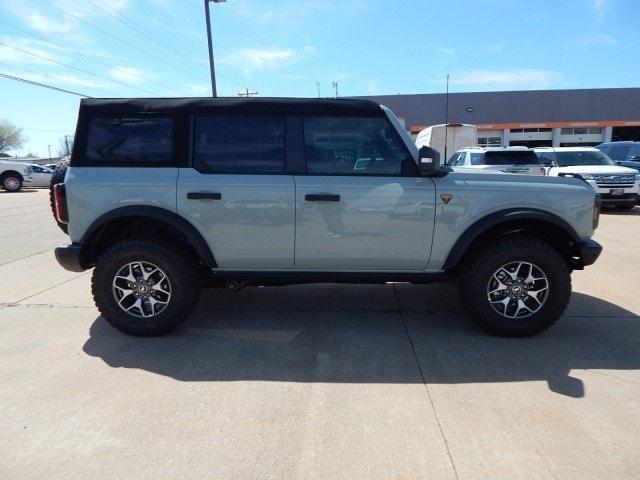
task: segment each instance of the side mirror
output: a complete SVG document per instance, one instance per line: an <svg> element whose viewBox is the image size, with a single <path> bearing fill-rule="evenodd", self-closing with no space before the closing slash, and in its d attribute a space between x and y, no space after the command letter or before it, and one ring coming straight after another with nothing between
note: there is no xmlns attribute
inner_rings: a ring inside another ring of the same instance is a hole
<svg viewBox="0 0 640 480"><path fill-rule="evenodd" d="M418 158L418 167L421 173L425 174L429 174L439 170L440 164L440 155L438 151L428 146L423 146L419 149Z"/></svg>

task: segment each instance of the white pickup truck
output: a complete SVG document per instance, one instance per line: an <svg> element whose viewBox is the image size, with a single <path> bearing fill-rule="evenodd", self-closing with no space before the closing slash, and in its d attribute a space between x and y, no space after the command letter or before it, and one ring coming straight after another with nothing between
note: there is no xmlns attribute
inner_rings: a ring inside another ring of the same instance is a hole
<svg viewBox="0 0 640 480"><path fill-rule="evenodd" d="M33 169L28 165L20 162L0 160L0 188L8 192L16 192L20 190L23 185L31 183L33 179Z"/></svg>

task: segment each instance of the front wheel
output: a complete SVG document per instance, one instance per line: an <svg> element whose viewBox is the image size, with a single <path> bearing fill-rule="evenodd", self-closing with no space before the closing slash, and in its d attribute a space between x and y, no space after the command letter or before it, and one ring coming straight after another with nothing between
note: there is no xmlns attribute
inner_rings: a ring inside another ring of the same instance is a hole
<svg viewBox="0 0 640 480"><path fill-rule="evenodd" d="M547 329L555 323L565 311L571 297L571 277L566 263L556 250L547 244L537 239L522 235L492 238L477 246L476 251L467 260L458 279L458 287L460 299L466 310L481 328L494 335L509 337L524 337L537 334Z"/></svg>
<svg viewBox="0 0 640 480"><path fill-rule="evenodd" d="M6 191L11 192L17 192L21 189L23 184L22 180L18 175L8 174L3 177L1 182L2 186Z"/></svg>
<svg viewBox="0 0 640 480"><path fill-rule="evenodd" d="M125 240L114 245L99 257L94 270L92 280L92 291L95 302L101 314L111 325L127 334L138 336L159 336L170 332L184 322L196 305L200 292L199 270L197 264L190 254L177 244L152 240Z"/></svg>

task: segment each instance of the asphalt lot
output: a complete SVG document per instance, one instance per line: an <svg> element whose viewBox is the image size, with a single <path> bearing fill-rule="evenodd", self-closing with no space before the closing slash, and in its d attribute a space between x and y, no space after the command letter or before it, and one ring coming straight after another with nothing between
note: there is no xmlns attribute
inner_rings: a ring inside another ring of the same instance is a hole
<svg viewBox="0 0 640 480"><path fill-rule="evenodd" d="M451 285L309 286L246 289L237 293L220 290L206 291L194 316L175 335L153 339L130 338L109 327L96 311L89 290L90 271L80 274L63 271L54 260L52 248L67 241L50 216L47 191L26 190L17 194L0 194L0 479L310 478L387 479L640 478L640 298L637 290L640 262L640 207L626 213L604 213L596 237L606 249L596 265L574 275L574 295L567 314L553 329L536 338L517 340L492 338L479 332L462 312Z"/></svg>

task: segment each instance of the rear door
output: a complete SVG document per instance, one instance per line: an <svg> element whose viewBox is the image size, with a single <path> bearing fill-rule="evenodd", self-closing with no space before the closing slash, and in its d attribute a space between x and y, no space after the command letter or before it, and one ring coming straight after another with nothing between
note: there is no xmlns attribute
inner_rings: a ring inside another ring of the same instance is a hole
<svg viewBox="0 0 640 480"><path fill-rule="evenodd" d="M179 169L177 204L178 212L198 229L209 244L219 268L230 270L258 270L289 269L294 267L294 177L285 173L285 156L286 120L283 116L237 115L200 115L194 117L192 126L191 167Z"/></svg>
<svg viewBox="0 0 640 480"><path fill-rule="evenodd" d="M306 117L302 119L304 139L304 174L295 175L296 191L296 218L295 267L300 270L355 271L385 270L392 271L421 271L425 269L429 258L433 231L435 186L431 179L417 176L413 159L395 130L384 117Z"/></svg>

